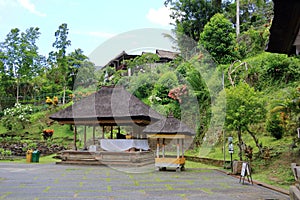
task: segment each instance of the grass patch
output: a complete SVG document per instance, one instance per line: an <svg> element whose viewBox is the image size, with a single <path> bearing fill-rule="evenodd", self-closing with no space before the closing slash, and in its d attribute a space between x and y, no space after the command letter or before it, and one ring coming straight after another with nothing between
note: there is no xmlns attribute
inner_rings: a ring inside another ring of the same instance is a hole
<svg viewBox="0 0 300 200"><path fill-rule="evenodd" d="M107 186L107 192L112 192L112 187L111 186Z"/></svg>
<svg viewBox="0 0 300 200"><path fill-rule="evenodd" d="M140 185L139 182L140 181L134 180L134 184L135 186L139 186Z"/></svg>
<svg viewBox="0 0 300 200"><path fill-rule="evenodd" d="M11 192L8 192L4 193L1 197L0 195L0 199L4 199L11 194L13 193Z"/></svg>
<svg viewBox="0 0 300 200"><path fill-rule="evenodd" d="M169 184L165 184L165 186L167 189L168 190L174 190L174 188Z"/></svg>
<svg viewBox="0 0 300 200"><path fill-rule="evenodd" d="M83 184L83 182L79 182L79 187L83 187L84 182Z"/></svg>
<svg viewBox="0 0 300 200"><path fill-rule="evenodd" d="M185 168L188 168L186 169L190 168L192 169L196 168L200 168L215 169L220 169L220 167L213 166L204 164L202 163L190 161L186 161L185 164Z"/></svg>
<svg viewBox="0 0 300 200"><path fill-rule="evenodd" d="M206 188L201 188L202 191L208 194L212 194L214 193L210 190L212 189Z"/></svg>
<svg viewBox="0 0 300 200"><path fill-rule="evenodd" d="M48 186L42 191L45 192L49 192L49 191L51 187L49 186Z"/></svg>
<svg viewBox="0 0 300 200"><path fill-rule="evenodd" d="M39 162L35 164L47 164L54 163L60 160L53 158L55 155L56 154L52 154L50 155L44 156L40 156L39 158ZM29 163L27 162L26 162L26 158L16 158L18 159L10 160L0 160L0 162L7 162L22 163Z"/></svg>

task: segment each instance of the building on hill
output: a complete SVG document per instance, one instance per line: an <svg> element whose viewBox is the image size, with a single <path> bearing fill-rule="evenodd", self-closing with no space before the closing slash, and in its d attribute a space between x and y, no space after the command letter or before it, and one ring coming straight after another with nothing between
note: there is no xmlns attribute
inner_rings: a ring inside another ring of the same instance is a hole
<svg viewBox="0 0 300 200"><path fill-rule="evenodd" d="M141 70L140 66L136 66L136 69L132 69L128 68L125 62L125 60L130 60L140 56L147 53L152 53L150 52L142 52L141 55L135 54L129 54L124 51L121 52L121 53L107 63L102 69L102 70L106 70L109 67L113 68L116 71L123 70L127 71L121 75L126 76L130 76L133 74L134 70ZM157 61L155 66L160 64L169 62L173 60L178 56L179 56L179 53L165 50L156 49L156 50L154 54L158 56L159 60ZM107 73L106 78L109 78L111 75L106 71Z"/></svg>

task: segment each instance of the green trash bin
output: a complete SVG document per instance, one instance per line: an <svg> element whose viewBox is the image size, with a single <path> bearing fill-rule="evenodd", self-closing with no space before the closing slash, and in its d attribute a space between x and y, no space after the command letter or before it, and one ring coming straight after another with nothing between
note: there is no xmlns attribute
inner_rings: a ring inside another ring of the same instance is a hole
<svg viewBox="0 0 300 200"><path fill-rule="evenodd" d="M32 152L32 162L34 162L38 163L39 161L40 152L37 150L36 150Z"/></svg>

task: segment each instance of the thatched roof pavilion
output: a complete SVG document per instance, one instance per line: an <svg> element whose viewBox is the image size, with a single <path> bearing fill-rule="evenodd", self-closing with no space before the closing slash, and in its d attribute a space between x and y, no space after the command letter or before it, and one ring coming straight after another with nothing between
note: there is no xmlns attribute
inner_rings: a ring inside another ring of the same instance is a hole
<svg viewBox="0 0 300 200"><path fill-rule="evenodd" d="M166 167L175 167L179 171L184 169L185 160L184 153L184 138L194 136L195 132L182 122L171 115L166 118L162 119L159 121L147 126L143 131L147 136L148 138L157 139L157 145L155 162L155 166L160 169L166 169ZM165 144L166 146L165 139L170 140L176 140L177 152L176 157L167 157L165 154ZM160 148L162 152L162 157L160 157ZM162 139L162 144L160 144L160 139ZM180 148L181 150L181 156L180 153Z"/></svg>
<svg viewBox="0 0 300 200"><path fill-rule="evenodd" d="M145 104L136 97L128 92L122 87L103 86L100 90L93 94L88 96L80 101L74 103L73 105L50 116L50 119L57 121L61 124L89 125L102 125L111 126L130 125L135 124L143 126L147 125L164 117Z"/></svg>
<svg viewBox="0 0 300 200"><path fill-rule="evenodd" d="M144 133L148 134L148 137L159 137L161 136L158 135L163 135L160 137L165 137L169 138L184 137L184 135L188 136L192 136L196 133L192 130L185 124L179 120L177 119L172 115L157 121L157 122L147 126L143 131ZM152 134L156 134L156 136L151 136Z"/></svg>
<svg viewBox="0 0 300 200"><path fill-rule="evenodd" d="M120 126L132 126L136 129L143 127L156 121L165 118L155 111L149 106L145 104L136 97L128 92L122 86L103 86L101 89L93 94L86 97L66 108L57 112L49 117L51 119L57 121L61 124L68 124L75 125L74 136L74 149L77 150L76 143L76 134L77 136L76 126L85 126L84 133L84 149L87 149L86 142L86 126L94 126L93 134L93 138L95 142L95 126L111 126L111 138L113 138L112 126L118 126L119 133L120 135ZM104 138L104 127L103 129L102 138ZM136 132L141 132L141 130L137 130Z"/></svg>

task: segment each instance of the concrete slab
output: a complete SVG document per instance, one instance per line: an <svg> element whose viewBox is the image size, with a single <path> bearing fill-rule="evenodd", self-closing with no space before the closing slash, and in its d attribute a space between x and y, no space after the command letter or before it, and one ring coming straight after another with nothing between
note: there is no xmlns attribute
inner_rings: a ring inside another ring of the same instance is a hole
<svg viewBox="0 0 300 200"><path fill-rule="evenodd" d="M196 170L188 169L182 172L168 171L163 171L148 170L135 170L123 168L116 169L103 166L85 166L63 165L31 163L29 164L7 163L0 163L0 199L11 199L15 200L32 199L40 200L45 199L141 199L165 199L163 200L173 199L187 200L194 199L207 199L238 200L277 199L288 200L289 196L280 192L255 184L241 184L237 178L225 174L219 171L210 169L200 169Z"/></svg>

